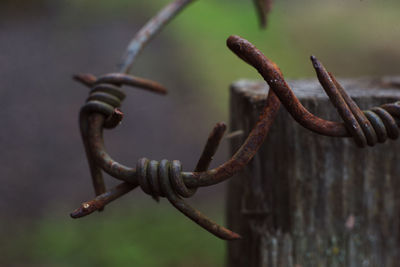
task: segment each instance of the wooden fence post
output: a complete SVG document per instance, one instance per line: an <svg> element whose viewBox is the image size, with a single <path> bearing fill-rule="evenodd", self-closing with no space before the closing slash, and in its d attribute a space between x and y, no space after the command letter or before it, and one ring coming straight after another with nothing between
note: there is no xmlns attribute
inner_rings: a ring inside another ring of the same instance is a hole
<svg viewBox="0 0 400 267"><path fill-rule="evenodd" d="M371 267L400 266L400 139L360 150L350 138L336 138L321 136L303 128L291 118L283 106L265 142L258 153L246 168L229 182L227 213L228 227L243 236L243 240L228 243L228 266L308 267L319 266ZM231 130L244 130L243 136L232 139L231 143L232 153L236 150L258 119L268 88L265 82L239 81L231 86ZM400 88L384 86L381 80L376 79L341 80L342 85L362 109L400 100ZM313 113L325 119L341 121L334 108L316 80L304 80L289 82L304 106Z"/></svg>

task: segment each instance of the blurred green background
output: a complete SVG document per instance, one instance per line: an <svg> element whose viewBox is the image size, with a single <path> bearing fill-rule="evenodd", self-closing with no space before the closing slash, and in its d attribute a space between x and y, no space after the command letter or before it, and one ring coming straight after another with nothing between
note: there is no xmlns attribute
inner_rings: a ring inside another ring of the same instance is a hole
<svg viewBox="0 0 400 267"><path fill-rule="evenodd" d="M89 178L89 172L80 139L77 122L78 111L87 95L87 91L69 79L74 72L106 73L114 71L127 44L137 30L168 1L97 0L7 1L0 2L0 72L3 128L0 134L1 155L0 224L0 266L220 266L224 264L225 244L183 217L164 200L157 204L139 190L108 206L104 211L79 220L70 219L68 213L93 196ZM144 51L135 64L132 73L159 81L169 88L169 95L164 98L130 89L123 107L126 117L119 128L106 134L106 144L112 155L128 165L133 165L138 157L182 159L185 170L193 169L209 131L216 122L228 120L229 83L241 78L260 79L255 71L235 57L225 46L225 39L232 34L241 35L255 44L270 58L277 63L287 78L307 78L315 76L308 58L312 53L320 58L331 72L341 77L396 75L400 70L400 36L399 1L337 0L276 0L266 31L259 29L252 0L199 0L191 5L158 36ZM224 184L211 188L203 188L190 202L212 218L224 225ZM213 167L228 158L228 145L225 140L215 160ZM116 183L108 178L109 186Z"/></svg>

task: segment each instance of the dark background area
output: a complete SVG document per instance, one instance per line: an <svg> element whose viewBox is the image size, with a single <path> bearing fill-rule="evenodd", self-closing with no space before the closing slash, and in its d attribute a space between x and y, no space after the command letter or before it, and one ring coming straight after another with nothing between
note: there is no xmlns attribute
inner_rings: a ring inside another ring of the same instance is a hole
<svg viewBox="0 0 400 267"><path fill-rule="evenodd" d="M110 205L103 213L97 213L80 220L69 219L69 213L81 203L93 197L88 168L78 128L78 113L88 94L88 90L71 79L73 73L88 72L98 75L115 71L127 44L137 30L158 10L169 1L80 1L76 0L30 1L19 0L0 2L0 85L2 129L0 133L0 183L1 253L0 264L23 266L122 266L135 264L141 266L217 266L222 264L224 257L224 242L217 240L175 211L165 200L159 205L139 190ZM400 21L398 17L400 5L397 1L347 1L341 0L319 1L277 1L267 30L261 31L258 26L252 1L238 0L199 0L190 6L145 49L134 65L133 74L159 81L170 90L168 96L159 96L130 87L122 109L126 115L120 127L105 133L106 147L114 158L132 167L141 156L156 159L181 159L185 170L193 169L209 132L217 121L228 121L229 83L240 78L258 78L257 73L234 56L225 46L225 40L231 34L241 35L253 42L269 57L277 63L288 78L310 77L314 76L308 56L315 53L333 73L341 77L394 75L400 71ZM211 217L223 223L224 184L200 190L192 202ZM219 164L228 158L228 143L225 139L212 166ZM117 183L107 178L109 186Z"/></svg>

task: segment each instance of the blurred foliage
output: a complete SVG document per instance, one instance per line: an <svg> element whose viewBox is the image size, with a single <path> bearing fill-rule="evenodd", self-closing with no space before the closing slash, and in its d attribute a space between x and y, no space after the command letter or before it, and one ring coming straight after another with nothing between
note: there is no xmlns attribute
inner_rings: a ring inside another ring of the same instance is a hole
<svg viewBox="0 0 400 267"><path fill-rule="evenodd" d="M29 222L27 226L22 225L8 238L7 233L1 238L8 241L1 245L0 266L7 266L11 263L20 266L31 265L46 266L137 266L222 266L224 259L224 242L211 235L164 203L156 207L152 207L150 212L144 209L137 208L122 210L121 205L111 207L104 212L108 214L94 214L84 219L78 220L71 220L66 217L46 217L34 222ZM214 212L213 217L221 220L221 215Z"/></svg>

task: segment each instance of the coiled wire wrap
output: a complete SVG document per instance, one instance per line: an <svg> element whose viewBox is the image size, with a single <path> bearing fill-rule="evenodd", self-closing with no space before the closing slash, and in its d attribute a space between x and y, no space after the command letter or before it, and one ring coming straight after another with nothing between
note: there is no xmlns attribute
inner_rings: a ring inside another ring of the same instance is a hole
<svg viewBox="0 0 400 267"><path fill-rule="evenodd" d="M150 160L146 158L142 158L138 160L136 167L136 173L140 186L144 192L156 198L161 197L168 197L168 192L172 191L178 196L187 198L193 196L196 191L196 188L188 188L185 184L182 177L182 165L180 161L176 160L171 161L163 160L160 162L154 160Z"/></svg>
<svg viewBox="0 0 400 267"><path fill-rule="evenodd" d="M89 143L89 123L91 114L98 113L104 115L105 119L103 126L105 128L114 128L119 124L122 119L123 115L118 109L121 105L121 103L125 97L125 95L117 85L109 83L96 83L98 82L97 78L92 75L83 75L74 77L76 79L88 86L92 88L84 106L81 108L80 113L79 120L82 139L84 144L87 157L92 178L92 182L97 196L105 193L106 189L102 173L102 170L98 165L93 155L93 151L91 151Z"/></svg>
<svg viewBox="0 0 400 267"><path fill-rule="evenodd" d="M93 183L96 195L100 195L106 192L105 186L102 174L102 170L98 165L93 152L89 145L90 141L89 126L91 118L91 114L102 114L105 118L104 122L102 126L109 129L114 128L121 122L123 115L119 108L126 95L125 94L120 87L123 85L133 86L148 90L157 93L164 94L168 91L160 84L153 81L125 74L116 73L112 73L98 77L98 78L90 74L79 74L74 76L74 79L91 88L90 94L80 112L80 125L81 133L87 156Z"/></svg>
<svg viewBox="0 0 400 267"><path fill-rule="evenodd" d="M362 111L355 102L348 94L332 74L328 72L322 64L312 55L311 60L316 71L319 80L321 84L342 118L346 127L358 146L363 147L368 146L373 146L378 143L382 143L389 139L397 139L400 134L399 128L400 114L400 109L399 102L384 105L380 107L375 107L365 111Z"/></svg>
<svg viewBox="0 0 400 267"><path fill-rule="evenodd" d="M377 136L377 142L381 143L385 142L388 138L391 139L397 139L400 133L399 128L400 124L399 121L400 117L395 114L390 113L390 110L383 106L380 107L376 107L369 110L363 112L364 114L372 125ZM400 113L400 101L395 103L391 104L393 108L397 109Z"/></svg>
<svg viewBox="0 0 400 267"><path fill-rule="evenodd" d="M182 177L182 166L181 162L177 160L169 161L164 159L159 162L145 158L142 158L138 160L136 167L136 173L139 184L143 191L156 199L159 197L166 197L172 205L192 220L211 233L226 240L230 240L240 238L239 235L217 224L183 201L181 197L187 198L192 196L196 192L197 188L188 188L185 184Z"/></svg>
<svg viewBox="0 0 400 267"><path fill-rule="evenodd" d="M126 95L121 88L122 85L126 85L141 88L155 93L166 94L167 90L159 83L149 80L125 74L115 73L110 73L97 78L89 74L76 75L75 79L81 82L91 88L90 94L81 110L81 113L88 114L95 112L103 114L107 118L104 127L107 128L113 128L117 126L122 119L122 115L118 109L121 105L122 101L125 99Z"/></svg>
<svg viewBox="0 0 400 267"><path fill-rule="evenodd" d="M117 108L119 108L126 95L119 87L113 84L107 83L98 83L91 89L89 97L87 98L86 103L82 108L82 112L89 114L95 112L103 114L106 118L104 125L105 128L112 128L116 127L122 118L116 119Z"/></svg>

